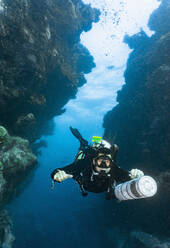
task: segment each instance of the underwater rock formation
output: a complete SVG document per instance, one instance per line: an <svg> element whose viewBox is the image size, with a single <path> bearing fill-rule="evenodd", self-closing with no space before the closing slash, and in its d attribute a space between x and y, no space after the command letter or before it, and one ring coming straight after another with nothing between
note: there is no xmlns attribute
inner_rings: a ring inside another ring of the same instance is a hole
<svg viewBox="0 0 170 248"><path fill-rule="evenodd" d="M1 211L0 216L0 247L5 248L11 248L14 240L14 237L11 231L12 226L12 222L6 210L2 210L5 204L13 197L17 187L25 178L30 171L30 170L34 168L37 162L36 156L32 153L30 149L28 140L18 137L10 136L7 130L2 126L0 126L0 207Z"/></svg>
<svg viewBox="0 0 170 248"><path fill-rule="evenodd" d="M9 0L1 0L0 3L0 76L0 126L0 158L0 207L2 208L16 192L16 187L26 176L36 163L36 158L29 148L29 142L21 138L26 138L30 141L33 142L43 134L52 133L53 127L51 120L54 116L63 112L62 108L70 98L74 98L77 92L77 88L85 83L84 73L88 73L95 65L92 57L87 49L80 44L80 34L84 31L90 30L93 22L97 22L99 17L99 11L90 7L90 5L84 5L81 0L17 0L13 1ZM6 219L6 214L0 218L0 247L11 247L12 239L10 233L10 229L2 226ZM5 128L10 132L8 133Z"/></svg>
<svg viewBox="0 0 170 248"><path fill-rule="evenodd" d="M142 31L138 34L131 37L125 37L125 42L129 44L130 48L134 49L130 55L127 64L127 68L125 72L125 81L126 83L118 93L117 100L119 104L111 111L107 113L104 119L105 134L105 138L110 141L118 144L120 148L119 155L119 160L122 165L133 167L137 165L140 166L149 173L154 170L154 174L156 175L168 169L170 162L170 155L169 151L170 143L170 120L169 116L170 104L170 89L169 85L170 79L170 18L169 14L170 8L169 2L167 0L163 0L160 5L159 9L155 10L150 19L149 24L150 28L155 31L155 34L150 38Z"/></svg>
<svg viewBox="0 0 170 248"><path fill-rule="evenodd" d="M39 137L45 130L44 125L56 115L62 113L61 109L69 99L75 97L78 87L85 83L84 73L88 73L95 65L92 58L87 49L80 44L80 35L83 31L87 31L91 28L92 22L97 22L99 17L99 11L90 7L90 5L85 5L79 0L65 0L61 1L55 0L17 0L13 1L7 0L2 0L0 11L0 69L1 73L0 78L0 124L6 127L12 135L18 135L27 138L32 141Z"/></svg>
<svg viewBox="0 0 170 248"><path fill-rule="evenodd" d="M12 225L11 218L9 216L7 211L6 210L2 210L4 211L1 211L0 216L0 247L3 248L11 248L12 246L12 244L15 239L12 233Z"/></svg>
<svg viewBox="0 0 170 248"><path fill-rule="evenodd" d="M10 198L15 191L16 190L16 186L23 180L28 173L35 165L37 161L37 160L36 156L32 153L29 147L29 142L26 140L19 137L13 137L9 135L6 134L5 139L1 139L0 148L0 207L2 207ZM1 125L0 130L0 139L2 133L1 131L3 127Z"/></svg>
<svg viewBox="0 0 170 248"><path fill-rule="evenodd" d="M149 20L149 26L155 33L149 38L143 31L131 37L126 36L125 41L129 46L133 50L130 55L127 64L127 68L124 75L126 83L118 93L117 99L118 104L114 109L107 113L104 119L104 125L105 131L104 138L112 143L117 143L119 146L118 162L121 167L129 168L137 168L142 169L145 173L155 177L158 183L158 194L152 199L148 199L133 203L127 203L126 208L123 207L120 214L122 219L124 218L129 223L129 227L132 225L146 232L170 236L170 223L169 218L170 204L169 199L170 173L169 169L170 161L170 120L169 116L170 110L170 14L170 4L169 0L162 0L159 8L154 11ZM127 211L130 217L130 221L126 215Z"/></svg>
<svg viewBox="0 0 170 248"><path fill-rule="evenodd" d="M156 237L150 234L139 231L135 231L131 232L128 238L125 242L125 244L121 247L124 248L169 248L170 246L170 240L165 241L161 240L160 240Z"/></svg>

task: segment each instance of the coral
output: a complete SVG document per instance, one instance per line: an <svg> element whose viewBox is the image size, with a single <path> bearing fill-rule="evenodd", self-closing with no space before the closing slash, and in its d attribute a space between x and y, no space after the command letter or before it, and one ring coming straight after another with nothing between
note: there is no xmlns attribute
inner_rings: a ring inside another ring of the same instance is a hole
<svg viewBox="0 0 170 248"><path fill-rule="evenodd" d="M124 75L126 83L118 93L118 104L114 109L107 113L104 119L104 123L105 131L104 138L112 143L116 142L119 146L118 163L123 167L128 168L137 168L142 169L145 173L154 177L158 183L158 194L150 201L135 203L133 207L127 207L125 213L122 209L121 216L126 218L126 211L131 217L129 226L135 223L135 227L147 232L154 233L166 236L170 235L170 229L169 214L170 210L169 189L169 175L170 155L169 151L170 143L170 120L169 116L170 108L170 89L169 85L170 79L170 26L169 17L170 7L169 0L162 0L159 8L154 11L150 19L149 24L156 33L151 37L146 37L142 30L138 35L130 37L126 37L125 41L128 43L133 50L130 55L127 64L127 68ZM140 247L152 247L144 245ZM161 247L166 247L161 244Z"/></svg>
<svg viewBox="0 0 170 248"><path fill-rule="evenodd" d="M1 143L5 142L6 138L7 138L8 134L7 130L2 126L0 126L0 143Z"/></svg>
<svg viewBox="0 0 170 248"><path fill-rule="evenodd" d="M9 135L7 140L6 138L6 142L1 143L0 150L0 207L1 207L9 200L19 183L23 180L30 170L30 169L34 168L35 164L36 164L37 160L36 156L32 153L29 147L29 143L28 140L23 139L19 137L13 137Z"/></svg>
<svg viewBox="0 0 170 248"><path fill-rule="evenodd" d="M12 248L13 241L15 240L14 236L12 232L12 222L10 217L7 211L6 210L2 210L4 211L1 211L0 216L0 247L8 248Z"/></svg>
<svg viewBox="0 0 170 248"><path fill-rule="evenodd" d="M99 13L96 9L92 9L89 5L85 5L82 1L72 0L54 1L43 0L31 1L19 0L11 1L7 0L3 0L4 11L0 15L0 68L1 72L0 79L0 113L1 111L0 123L8 128L10 133L27 138L31 141L35 141L42 133L47 122L56 115L61 113L62 108L70 98L74 98L78 87L86 82L83 74L89 72L95 65L92 57L88 51L80 43L80 34L84 31L88 31L91 27L93 22L98 21ZM32 121L25 116L31 113L34 118L34 126Z"/></svg>
<svg viewBox="0 0 170 248"><path fill-rule="evenodd" d="M130 55L127 64L127 68L125 72L125 79L126 83L118 93L117 99L119 103L116 107L105 116L104 120L105 134L105 138L120 145L119 161L126 166L132 166L138 163L143 163L143 169L150 171L154 168L154 172L163 171L169 168L170 158L169 152L170 142L170 121L169 117L170 101L170 89L169 85L170 77L170 29L169 22L165 23L165 16L169 11L170 5L164 0L156 11L152 15L149 22L150 24L157 32L150 38L142 31L137 35L130 37L125 36L125 40L134 50ZM150 164L150 168L148 170L148 164ZM165 10L164 14L161 13Z"/></svg>

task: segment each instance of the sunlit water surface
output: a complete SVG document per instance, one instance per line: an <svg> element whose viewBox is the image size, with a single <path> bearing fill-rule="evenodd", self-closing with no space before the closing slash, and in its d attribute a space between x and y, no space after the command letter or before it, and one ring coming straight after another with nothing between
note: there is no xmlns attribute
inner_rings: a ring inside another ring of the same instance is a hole
<svg viewBox="0 0 170 248"><path fill-rule="evenodd" d="M68 180L56 186L52 192L50 186L50 179L49 175L54 168L63 166L72 162L78 148L78 141L73 137L68 128L70 125L79 129L85 138L89 141L93 135L103 135L102 121L104 114L114 106L116 105L116 93L122 86L124 82L123 73L126 67L126 63L130 50L127 45L123 43L123 36L126 34L133 34L139 32L141 27L146 31L148 35L152 35L147 26L148 18L151 13L158 5L157 0L144 0L140 1L132 0L121 1L113 0L84 0L85 3L91 3L92 7L98 7L101 11L101 19L99 23L94 24L92 30L87 33L83 33L81 37L82 43L89 49L95 60L96 66L90 74L86 75L87 84L80 88L76 99L70 100L66 106L66 111L63 115L55 117L55 133L51 136L41 138L47 141L48 148L41 148L42 154L39 158L39 166L26 182L26 187L12 203L8 206L14 222L14 232L16 240L13 248L35 248L39 247L44 248L92 247L113 247L118 230L114 226L114 218L116 218L114 211L114 203L110 201L106 201L103 194L91 194L86 198L81 197L78 187L72 180Z"/></svg>

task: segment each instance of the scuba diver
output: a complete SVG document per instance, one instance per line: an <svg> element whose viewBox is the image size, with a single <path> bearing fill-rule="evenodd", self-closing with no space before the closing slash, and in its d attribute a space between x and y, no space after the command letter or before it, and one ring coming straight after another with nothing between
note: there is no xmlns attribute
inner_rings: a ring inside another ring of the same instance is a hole
<svg viewBox="0 0 170 248"><path fill-rule="evenodd" d="M129 172L117 166L116 161L116 157L118 149L118 146L115 144L111 146L107 141L101 139L101 137L93 136L93 144L91 147L88 143L81 135L77 129L70 127L72 133L80 142L80 147L76 157L73 163L61 168L57 168L51 173L51 177L54 182L61 182L69 178L72 178L79 184L82 195L85 196L89 193L86 191L96 193L106 192L106 199L110 199L115 197L114 193L114 189L117 183L129 181L129 180L143 176L144 174L141 170L133 169Z"/></svg>

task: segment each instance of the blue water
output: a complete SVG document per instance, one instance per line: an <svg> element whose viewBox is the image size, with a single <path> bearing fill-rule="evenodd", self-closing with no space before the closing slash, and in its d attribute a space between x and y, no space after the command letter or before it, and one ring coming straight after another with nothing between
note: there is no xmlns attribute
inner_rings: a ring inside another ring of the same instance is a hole
<svg viewBox="0 0 170 248"><path fill-rule="evenodd" d="M80 193L78 186L72 179L60 184L56 184L53 192L50 188L51 181L49 176L51 171L55 168L69 163L73 160L78 147L78 143L65 125L56 125L55 135L47 137L48 147L42 150L42 156L39 156L39 161L40 165L34 173L27 179L32 181L13 202L9 207L14 223L14 232L16 239L14 244L14 248L18 248L39 247L43 248L62 247L102 247L107 243L107 247L111 247L111 243L106 238L110 223L109 208L111 203L106 202L103 194L89 194L87 198L83 198ZM84 133L84 137L89 137L92 132L90 126Z"/></svg>
<svg viewBox="0 0 170 248"><path fill-rule="evenodd" d="M14 248L32 248L36 247L47 248L60 247L64 248L71 247L96 247L100 248L106 245L113 248L115 231L112 217L115 213L110 210L114 208L114 201L105 201L105 194L96 194L90 193L86 198L82 197L77 184L71 179L67 180L61 184L55 183L55 190L51 190L50 185L51 184L50 173L57 167L61 167L70 163L73 161L79 146L79 143L72 134L69 129L70 125L79 129L83 136L90 143L93 135L97 135L102 136L103 132L102 123L103 116L105 112L104 110L110 107L113 103L108 101L107 95L95 95L89 96L86 92L91 92L92 83L95 87L96 82L92 82L82 87L79 91L76 99L72 100L65 106L66 112L60 116L54 117L55 126L54 135L40 138L47 141L47 147L41 149L41 155L38 156L39 165L35 171L31 174L21 187L24 189L15 200L8 206L14 223L14 234L16 238L14 244ZM100 84L101 92L105 90L106 81ZM91 74L98 73L96 67ZM118 73L116 78L120 78Z"/></svg>
<svg viewBox="0 0 170 248"><path fill-rule="evenodd" d="M108 100L108 91L111 96L111 90L105 82L97 82L98 88L98 92L95 93L96 80L92 81L89 74L88 79L89 83L83 86L79 91L76 99L72 100L65 106L66 112L60 116L54 117L55 127L54 135L40 138L47 142L47 147L41 149L41 155L38 156L39 165L29 177L22 187L24 188L16 199L8 206L14 223L14 235L16 239L14 243L14 248L35 248L33 247L50 248L59 247L63 248L74 247L82 247L80 248L91 247L113 247L113 239L110 234L113 227L111 218L112 214L110 210L114 202L105 201L105 194L97 194L89 193L88 197L84 198L82 197L77 184L71 179L60 184L56 184L53 192L50 188L51 181L50 174L56 167L61 167L73 162L75 156L79 146L79 143L71 133L69 129L70 125L79 129L85 139L91 142L92 136L97 135L102 136L103 132L102 121L104 113L111 108L113 102ZM121 76L118 69L111 73L115 73L115 78L121 80ZM98 66L93 70L91 78L98 74ZM107 83L111 84L110 78Z"/></svg>

